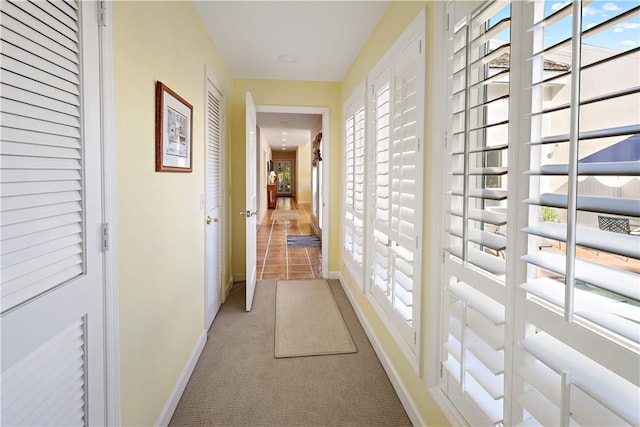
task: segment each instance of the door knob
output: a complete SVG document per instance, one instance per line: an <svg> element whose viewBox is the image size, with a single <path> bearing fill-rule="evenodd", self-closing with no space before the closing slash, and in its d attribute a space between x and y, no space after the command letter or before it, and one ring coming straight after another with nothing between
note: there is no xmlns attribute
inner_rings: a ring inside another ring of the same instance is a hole
<svg viewBox="0 0 640 427"><path fill-rule="evenodd" d="M219 222L218 218L212 218L209 216L207 216L207 221L206 219L207 224L211 224L213 221L213 223L217 223Z"/></svg>
<svg viewBox="0 0 640 427"><path fill-rule="evenodd" d="M247 211L242 211L238 214L246 216L248 218L252 216L257 215L258 213L257 211L245 210Z"/></svg>

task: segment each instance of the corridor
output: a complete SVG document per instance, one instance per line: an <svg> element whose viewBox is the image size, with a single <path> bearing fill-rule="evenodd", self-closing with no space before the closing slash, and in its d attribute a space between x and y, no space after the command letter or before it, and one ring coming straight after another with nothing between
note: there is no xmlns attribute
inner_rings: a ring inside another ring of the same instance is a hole
<svg viewBox="0 0 640 427"><path fill-rule="evenodd" d="M291 248L287 246L286 235L308 235L313 234L311 223L311 212L309 203L297 203L294 197L279 197L276 206L276 210L269 209L257 233L257 280L280 279L308 279L321 278L322 272L322 247ZM291 219L272 219L273 212L297 212L299 220Z"/></svg>

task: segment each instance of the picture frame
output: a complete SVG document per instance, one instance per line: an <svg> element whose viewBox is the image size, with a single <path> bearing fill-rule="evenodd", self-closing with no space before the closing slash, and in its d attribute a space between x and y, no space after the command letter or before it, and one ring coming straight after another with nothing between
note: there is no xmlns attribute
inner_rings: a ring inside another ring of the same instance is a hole
<svg viewBox="0 0 640 427"><path fill-rule="evenodd" d="M192 139L193 127L193 106L161 82L157 80L156 85L156 172L192 172L192 151L193 143Z"/></svg>

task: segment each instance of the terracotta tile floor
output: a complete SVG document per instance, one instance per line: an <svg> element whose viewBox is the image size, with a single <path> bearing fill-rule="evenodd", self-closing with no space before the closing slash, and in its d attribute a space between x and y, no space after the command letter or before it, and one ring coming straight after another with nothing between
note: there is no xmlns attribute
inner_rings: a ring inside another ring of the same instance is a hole
<svg viewBox="0 0 640 427"><path fill-rule="evenodd" d="M321 278L322 262L322 251L320 247L298 248L287 248L286 235L306 235L313 234L310 222L310 204L298 204L292 197L279 197L277 203L276 210L298 210L299 220L271 220L271 215L275 211L269 208L265 219L259 227L257 234L257 279L308 279Z"/></svg>

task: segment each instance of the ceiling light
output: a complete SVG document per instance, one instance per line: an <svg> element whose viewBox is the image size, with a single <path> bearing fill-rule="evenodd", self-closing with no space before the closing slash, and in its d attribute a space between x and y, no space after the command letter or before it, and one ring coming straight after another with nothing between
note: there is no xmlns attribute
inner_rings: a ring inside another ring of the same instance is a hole
<svg viewBox="0 0 640 427"><path fill-rule="evenodd" d="M282 135L287 135L287 132L281 132Z"/></svg>
<svg viewBox="0 0 640 427"><path fill-rule="evenodd" d="M283 142L282 146L286 146L285 142L284 144Z"/></svg>
<svg viewBox="0 0 640 427"><path fill-rule="evenodd" d="M286 150L286 148L282 148L282 150Z"/></svg>
<svg viewBox="0 0 640 427"><path fill-rule="evenodd" d="M297 60L296 56L292 55L284 54L285 55L280 55L278 58L280 62L287 63L295 63Z"/></svg>

